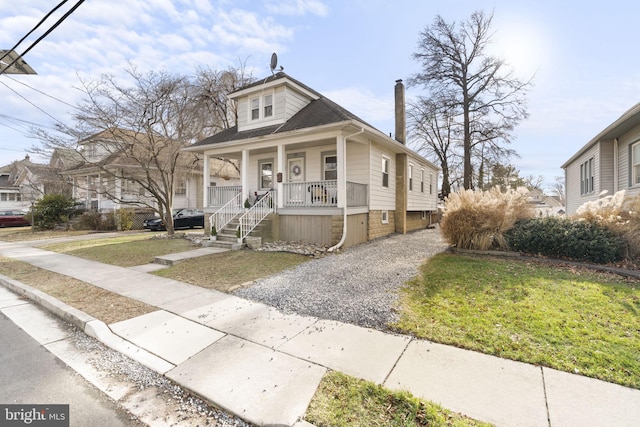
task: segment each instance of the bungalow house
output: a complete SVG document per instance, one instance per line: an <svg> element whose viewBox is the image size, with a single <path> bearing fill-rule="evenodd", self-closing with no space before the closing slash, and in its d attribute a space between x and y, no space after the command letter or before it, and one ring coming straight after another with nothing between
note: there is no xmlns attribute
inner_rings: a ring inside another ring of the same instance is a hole
<svg viewBox="0 0 640 427"><path fill-rule="evenodd" d="M562 202L558 196L550 196L543 193L543 191L533 188L535 189L530 190L529 195L527 198L529 205L533 208L535 216L538 217L561 216L565 214L565 208Z"/></svg>
<svg viewBox="0 0 640 427"><path fill-rule="evenodd" d="M237 122L235 126L198 142L186 149L203 154L205 171L213 158L232 159L240 164L240 185L212 185L205 174L204 192L205 228L212 224L219 230L233 223L243 239L258 224L268 217L271 239L302 241L324 245L349 246L394 233L402 233L426 227L431 223L431 216L437 209L437 192L438 168L405 145L404 87L400 79L396 84L396 139L393 139L319 93L283 72L279 72L229 94L229 98L237 105Z"/></svg>
<svg viewBox="0 0 640 427"><path fill-rule="evenodd" d="M638 103L603 130L586 144L581 149L562 165L565 172L566 204L567 214L575 214L578 208L586 202L597 200L605 190L610 196L620 190L626 190L629 195L640 195L640 103Z"/></svg>

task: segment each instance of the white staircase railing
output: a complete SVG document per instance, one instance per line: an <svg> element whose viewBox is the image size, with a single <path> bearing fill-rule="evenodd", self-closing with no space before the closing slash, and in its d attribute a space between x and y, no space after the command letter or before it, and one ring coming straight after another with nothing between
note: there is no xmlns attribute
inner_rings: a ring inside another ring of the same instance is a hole
<svg viewBox="0 0 640 427"><path fill-rule="evenodd" d="M224 228L230 222L240 213L243 212L242 197L242 193L238 193L230 200L223 206L210 216L210 223L211 227L215 226L217 231L218 232Z"/></svg>
<svg viewBox="0 0 640 427"><path fill-rule="evenodd" d="M275 192L273 191L268 191L246 212L239 219L240 234L239 238L243 239L262 221L271 213L275 211L275 201L273 196Z"/></svg>

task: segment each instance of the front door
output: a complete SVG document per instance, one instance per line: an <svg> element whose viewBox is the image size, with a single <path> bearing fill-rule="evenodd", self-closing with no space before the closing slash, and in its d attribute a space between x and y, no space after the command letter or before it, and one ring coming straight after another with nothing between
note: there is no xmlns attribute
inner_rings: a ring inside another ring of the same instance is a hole
<svg viewBox="0 0 640 427"><path fill-rule="evenodd" d="M288 182L300 182L304 181L304 158L292 158L288 159Z"/></svg>

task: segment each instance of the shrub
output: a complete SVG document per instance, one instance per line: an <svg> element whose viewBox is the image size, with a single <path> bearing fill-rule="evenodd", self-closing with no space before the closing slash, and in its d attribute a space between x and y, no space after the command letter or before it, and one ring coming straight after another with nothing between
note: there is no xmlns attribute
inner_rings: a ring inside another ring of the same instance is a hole
<svg viewBox="0 0 640 427"><path fill-rule="evenodd" d="M597 263L608 263L622 260L623 243L618 234L606 227L593 223L557 217L547 217L545 218L529 218L518 221L512 229L507 232L505 236L511 248L518 251L536 255L542 255L557 258L566 258Z"/></svg>
<svg viewBox="0 0 640 427"><path fill-rule="evenodd" d="M575 218L579 220L605 227L617 233L624 241L624 252L626 257L631 260L640 261L640 195L634 197L627 195L625 191L621 190L611 196L605 196L597 200L586 203L579 207L576 213Z"/></svg>
<svg viewBox="0 0 640 427"><path fill-rule="evenodd" d="M72 214L75 202L71 197L59 194L49 194L43 196L33 207L34 226L39 229L53 229L57 223L67 223Z"/></svg>
<svg viewBox="0 0 640 427"><path fill-rule="evenodd" d="M128 231L133 229L135 213L135 209L131 208L121 208L116 211L115 216L115 221L119 229L123 231Z"/></svg>
<svg viewBox="0 0 640 427"><path fill-rule="evenodd" d="M80 216L80 220L77 226L78 229L89 230L103 231L112 230L116 229L115 221L115 217L113 213L103 213L96 211L87 211Z"/></svg>
<svg viewBox="0 0 640 427"><path fill-rule="evenodd" d="M467 190L451 193L445 201L444 212L440 226L444 237L448 243L458 248L484 250L491 248L498 248L504 249L509 246L502 235L513 226L518 219L531 217L532 213L527 202L528 191L522 187L516 190L510 189L502 193L498 187L487 191L479 191Z"/></svg>

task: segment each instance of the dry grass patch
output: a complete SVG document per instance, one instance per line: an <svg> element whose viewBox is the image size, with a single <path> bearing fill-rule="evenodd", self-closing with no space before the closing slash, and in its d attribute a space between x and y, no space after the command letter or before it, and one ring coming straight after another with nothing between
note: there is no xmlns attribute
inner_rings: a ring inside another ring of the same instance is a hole
<svg viewBox="0 0 640 427"><path fill-rule="evenodd" d="M45 246L41 249L53 251L108 264L124 267L130 267L152 263L155 257L194 249L195 245L189 240L180 238L166 239L155 239L149 234L137 234L125 235L117 237L69 242Z"/></svg>
<svg viewBox="0 0 640 427"><path fill-rule="evenodd" d="M89 234L94 232L85 230L71 231L56 231L52 230L32 231L31 227L12 227L10 228L0 228L0 241L14 242L23 241L29 241L40 240L63 237L76 236Z"/></svg>
<svg viewBox="0 0 640 427"><path fill-rule="evenodd" d="M67 276L47 271L23 262L3 257L0 257L0 273L26 284L47 294L108 324L128 319L157 310L157 308L116 294Z"/></svg>
<svg viewBox="0 0 640 427"><path fill-rule="evenodd" d="M281 252L257 252L244 250L226 252L200 257L182 262L167 269L158 271L154 274L210 289L226 292L232 287L261 278L269 276L294 267L311 259L306 256L297 254Z"/></svg>

